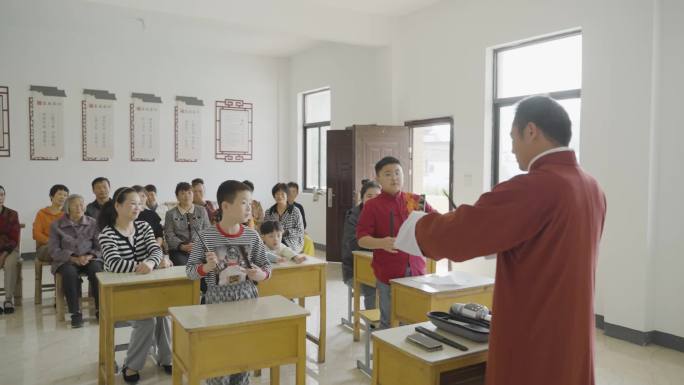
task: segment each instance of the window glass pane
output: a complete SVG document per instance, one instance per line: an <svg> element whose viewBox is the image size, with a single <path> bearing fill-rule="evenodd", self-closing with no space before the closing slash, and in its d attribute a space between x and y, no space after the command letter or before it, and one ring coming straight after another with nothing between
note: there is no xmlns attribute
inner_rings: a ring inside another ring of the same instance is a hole
<svg viewBox="0 0 684 385"><path fill-rule="evenodd" d="M443 192L449 193L449 179L451 171L450 152L451 124L439 124L431 126L413 127L413 189L415 193L426 195L426 200L437 210L444 213L449 211L448 199Z"/></svg>
<svg viewBox="0 0 684 385"><path fill-rule="evenodd" d="M330 90L326 90L310 94L306 94L304 97L305 112L304 119L304 124L327 121L330 121L330 109L331 111L330 102Z"/></svg>
<svg viewBox="0 0 684 385"><path fill-rule="evenodd" d="M498 52L496 56L497 84L497 98L518 96L581 88L582 66L582 38L581 34L571 36Z"/></svg>
<svg viewBox="0 0 684 385"><path fill-rule="evenodd" d="M320 184L319 188L325 189L327 184L327 131L331 128L328 126L320 128L321 132L320 145L321 150L320 167Z"/></svg>
<svg viewBox="0 0 684 385"><path fill-rule="evenodd" d="M311 188L318 185L319 169L318 171L319 163L319 129L315 127L306 129L306 184L305 188Z"/></svg>
<svg viewBox="0 0 684 385"><path fill-rule="evenodd" d="M520 170L515 156L512 152L512 140L510 135L512 123L514 117L516 105L499 108L499 125L498 129L499 135L499 150L498 181L501 182L505 181L516 175L523 174ZM572 137L569 147L575 151L578 161L580 158L580 121L581 99L577 98L573 99L567 99L558 101L567 111L572 123Z"/></svg>

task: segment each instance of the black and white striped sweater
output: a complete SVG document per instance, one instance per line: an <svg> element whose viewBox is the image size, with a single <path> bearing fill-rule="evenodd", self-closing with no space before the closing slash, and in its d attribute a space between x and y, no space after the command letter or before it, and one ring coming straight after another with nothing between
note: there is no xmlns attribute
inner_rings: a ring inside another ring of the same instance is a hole
<svg viewBox="0 0 684 385"><path fill-rule="evenodd" d="M156 242L152 228L148 223L141 221L135 221L134 224L135 231L132 245L128 238L122 234L112 226L106 226L101 232L98 239L101 248L105 271L118 273L133 272L137 263L145 261L153 261L154 267L158 266L163 257L161 249Z"/></svg>

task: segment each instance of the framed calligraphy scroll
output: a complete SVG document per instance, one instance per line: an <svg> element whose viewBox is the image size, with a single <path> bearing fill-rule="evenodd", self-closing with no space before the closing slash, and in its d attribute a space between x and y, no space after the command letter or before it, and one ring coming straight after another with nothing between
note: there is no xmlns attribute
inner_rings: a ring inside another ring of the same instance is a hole
<svg viewBox="0 0 684 385"><path fill-rule="evenodd" d="M216 101L215 108L215 158L229 162L240 162L252 159L253 143L253 107L252 103L248 103L241 100L225 99L226 100Z"/></svg>
<svg viewBox="0 0 684 385"><path fill-rule="evenodd" d="M113 156L114 102L116 98L114 94L101 90L84 89L83 93L84 97L82 101L82 159L85 161L107 161Z"/></svg>
<svg viewBox="0 0 684 385"><path fill-rule="evenodd" d="M132 101L130 105L130 147L131 161L155 161L159 154L159 140L160 106L162 102L161 98L152 94L136 93L132 93Z"/></svg>
<svg viewBox="0 0 684 385"><path fill-rule="evenodd" d="M58 160L63 154L63 120L65 91L55 87L31 86L29 100L29 125L30 147L30 160Z"/></svg>
<svg viewBox="0 0 684 385"><path fill-rule="evenodd" d="M10 137L9 114L9 88L5 86L0 86L0 153L0 157L10 157Z"/></svg>
<svg viewBox="0 0 684 385"><path fill-rule="evenodd" d="M203 101L193 97L177 96L174 117L174 156L176 162L197 162L200 156L201 150L201 118L202 108L204 105Z"/></svg>

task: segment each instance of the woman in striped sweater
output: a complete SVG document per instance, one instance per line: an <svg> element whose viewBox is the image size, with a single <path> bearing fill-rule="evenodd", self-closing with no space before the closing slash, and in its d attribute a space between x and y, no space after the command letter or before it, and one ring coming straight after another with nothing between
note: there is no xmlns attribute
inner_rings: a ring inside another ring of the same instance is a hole
<svg viewBox="0 0 684 385"><path fill-rule="evenodd" d="M132 188L125 187L117 190L114 195L113 199L105 204L98 219L98 223L102 230L99 236L99 241L104 262L104 270L110 272L147 274L157 267L168 267L169 265L164 261L161 250L155 239L153 231L148 223L136 220L142 209L142 204L138 195ZM134 383L140 380L139 371L143 368L146 357L152 346L156 344L157 356L157 361L169 375L172 370L172 361L170 339L170 326L168 320L164 317L158 317L130 322L133 328L127 353L122 372L124 380L129 383ZM155 327L159 323L161 327Z"/></svg>

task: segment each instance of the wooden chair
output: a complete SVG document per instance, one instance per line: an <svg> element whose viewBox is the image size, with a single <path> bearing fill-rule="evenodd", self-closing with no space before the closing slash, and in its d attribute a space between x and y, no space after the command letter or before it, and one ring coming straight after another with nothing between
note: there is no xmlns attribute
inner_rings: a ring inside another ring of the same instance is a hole
<svg viewBox="0 0 684 385"><path fill-rule="evenodd" d="M66 321L65 316L67 312L67 304L63 289L63 283L62 274L58 272L55 275L55 290L56 312L56 319L59 321ZM82 313L87 307L92 316L95 309L94 299L90 290L90 284L87 297L83 297L82 292L82 286L81 288L81 292L79 300ZM85 274L79 274L80 279L88 276Z"/></svg>
<svg viewBox="0 0 684 385"><path fill-rule="evenodd" d="M51 262L47 262L39 260L36 255L34 263L35 271L35 297L34 304L42 304L42 296L43 292L55 290L55 284L42 284L43 271L43 267L48 266L46 267L51 267ZM38 245L36 242L36 250L38 249Z"/></svg>

